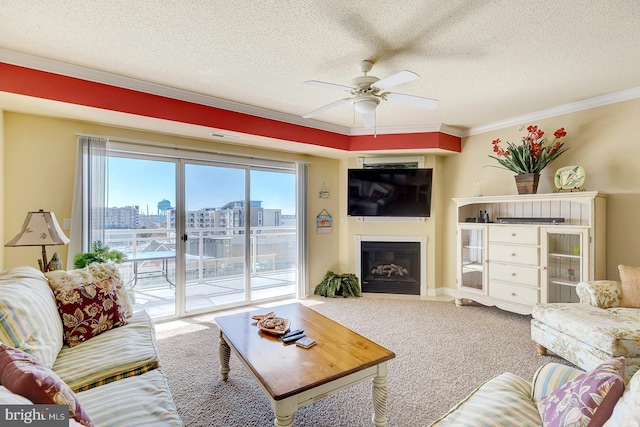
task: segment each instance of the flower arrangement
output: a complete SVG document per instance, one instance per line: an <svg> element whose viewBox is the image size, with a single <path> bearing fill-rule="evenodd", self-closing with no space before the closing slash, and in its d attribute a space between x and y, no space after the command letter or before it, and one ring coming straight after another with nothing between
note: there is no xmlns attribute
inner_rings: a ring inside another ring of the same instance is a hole
<svg viewBox="0 0 640 427"><path fill-rule="evenodd" d="M565 152L569 148L563 148L564 142L558 141L567 134L564 128L560 128L554 132L554 139L551 144L547 144L547 139L544 135L544 132L536 126L531 125L527 127L528 134L523 137L520 145L508 142L506 150L500 147L501 140L499 138L492 141L494 154L495 152L496 156L492 155L488 156L499 162L501 166L517 174L540 173L546 166Z"/></svg>

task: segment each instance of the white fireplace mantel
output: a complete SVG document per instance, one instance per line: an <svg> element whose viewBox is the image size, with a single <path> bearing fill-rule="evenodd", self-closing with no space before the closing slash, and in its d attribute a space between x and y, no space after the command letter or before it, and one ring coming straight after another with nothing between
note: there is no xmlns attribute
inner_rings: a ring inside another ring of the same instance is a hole
<svg viewBox="0 0 640 427"><path fill-rule="evenodd" d="M420 242L420 296L427 296L427 236L397 236L387 235L383 236L363 235L355 235L355 273L361 282L362 280L362 273L361 242Z"/></svg>

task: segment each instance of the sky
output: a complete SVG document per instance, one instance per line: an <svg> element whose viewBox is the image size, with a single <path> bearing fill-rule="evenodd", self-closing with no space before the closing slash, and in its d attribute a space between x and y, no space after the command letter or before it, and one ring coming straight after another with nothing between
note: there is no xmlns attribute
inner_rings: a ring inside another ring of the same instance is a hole
<svg viewBox="0 0 640 427"><path fill-rule="evenodd" d="M114 157L109 157L108 172L108 207L120 207L138 205L142 214L156 214L158 202L164 199L169 200L174 207L176 203L176 163L170 162ZM245 169L195 164L186 164L185 171L186 205L187 210L196 210L207 207L220 207L228 202L244 199ZM263 208L282 209L282 214L289 215L295 214L295 174L278 172L251 170L251 201L261 200Z"/></svg>

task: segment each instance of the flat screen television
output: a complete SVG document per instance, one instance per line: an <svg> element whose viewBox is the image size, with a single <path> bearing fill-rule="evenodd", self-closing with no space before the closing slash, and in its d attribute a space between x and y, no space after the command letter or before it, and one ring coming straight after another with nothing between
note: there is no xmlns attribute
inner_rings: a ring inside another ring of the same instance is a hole
<svg viewBox="0 0 640 427"><path fill-rule="evenodd" d="M418 168L402 168L396 169L378 168L348 169L348 216L377 217L430 217L431 207L432 177L433 173L432 169Z"/></svg>

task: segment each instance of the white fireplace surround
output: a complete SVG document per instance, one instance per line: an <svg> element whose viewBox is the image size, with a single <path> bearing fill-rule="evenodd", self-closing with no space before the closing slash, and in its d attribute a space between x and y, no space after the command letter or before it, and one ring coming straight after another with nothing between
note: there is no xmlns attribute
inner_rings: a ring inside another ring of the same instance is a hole
<svg viewBox="0 0 640 427"><path fill-rule="evenodd" d="M362 250L362 242L415 242L420 243L420 296L427 296L427 237L405 236L382 236L360 235L355 235L355 273L361 282L362 280L362 260L361 256Z"/></svg>

